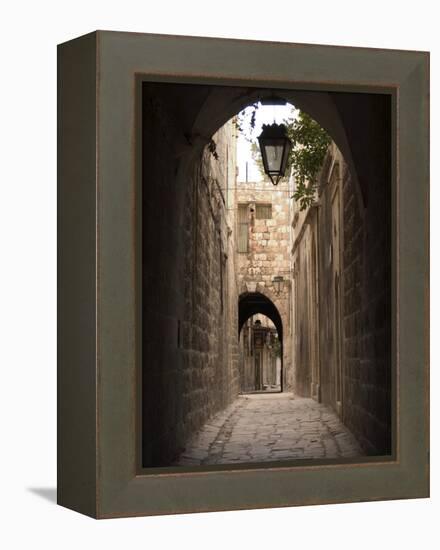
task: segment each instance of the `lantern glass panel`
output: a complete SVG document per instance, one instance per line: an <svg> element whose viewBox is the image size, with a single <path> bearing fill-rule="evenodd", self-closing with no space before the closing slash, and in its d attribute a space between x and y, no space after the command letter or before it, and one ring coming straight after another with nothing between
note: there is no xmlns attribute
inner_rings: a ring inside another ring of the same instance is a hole
<svg viewBox="0 0 440 550"><path fill-rule="evenodd" d="M266 153L268 169L269 172L273 172L280 173L282 166L284 143L280 142L269 145L266 145Z"/></svg>

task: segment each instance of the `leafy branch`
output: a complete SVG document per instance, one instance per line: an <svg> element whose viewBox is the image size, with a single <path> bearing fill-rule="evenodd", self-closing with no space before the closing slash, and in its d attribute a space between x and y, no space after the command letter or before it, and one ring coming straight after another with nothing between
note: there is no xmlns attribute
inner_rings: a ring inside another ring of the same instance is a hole
<svg viewBox="0 0 440 550"><path fill-rule="evenodd" d="M287 133L292 142L292 148L287 168L291 168L296 181L295 191L293 195L294 200L298 202L302 211L313 204L317 185L317 177L322 167L327 150L331 142L331 138L323 128L313 119L306 113L299 111L297 118L286 121Z"/></svg>
<svg viewBox="0 0 440 550"><path fill-rule="evenodd" d="M256 102L246 108L239 113L234 119L234 123L236 127L243 135L249 142L254 143L252 137L252 133L255 128L256 122L256 117L257 111L260 103Z"/></svg>

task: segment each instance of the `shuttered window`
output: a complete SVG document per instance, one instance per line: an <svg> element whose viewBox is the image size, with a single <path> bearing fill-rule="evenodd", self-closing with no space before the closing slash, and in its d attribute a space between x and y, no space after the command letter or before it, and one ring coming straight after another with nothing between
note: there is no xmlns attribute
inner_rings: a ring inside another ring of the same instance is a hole
<svg viewBox="0 0 440 550"><path fill-rule="evenodd" d="M256 204L256 210L255 215L256 213L256 219L268 219L272 218L272 205L270 204Z"/></svg>
<svg viewBox="0 0 440 550"><path fill-rule="evenodd" d="M238 204L238 230L237 249L239 253L248 253L248 233L249 221L248 204Z"/></svg>

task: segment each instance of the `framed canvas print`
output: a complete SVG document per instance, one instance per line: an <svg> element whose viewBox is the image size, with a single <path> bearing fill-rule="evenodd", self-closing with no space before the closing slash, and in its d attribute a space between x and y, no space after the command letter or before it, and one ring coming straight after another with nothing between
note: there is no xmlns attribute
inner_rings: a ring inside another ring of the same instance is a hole
<svg viewBox="0 0 440 550"><path fill-rule="evenodd" d="M387 50L98 31L58 46L58 258L58 503L97 518L421 497L429 496L428 218L429 182L429 55L425 52Z"/></svg>

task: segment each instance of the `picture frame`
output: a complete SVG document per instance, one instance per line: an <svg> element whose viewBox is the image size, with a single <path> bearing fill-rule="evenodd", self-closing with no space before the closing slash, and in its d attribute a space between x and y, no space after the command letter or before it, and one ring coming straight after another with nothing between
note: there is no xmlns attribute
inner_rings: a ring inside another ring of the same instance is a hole
<svg viewBox="0 0 440 550"><path fill-rule="evenodd" d="M105 518L425 497L429 496L429 53L423 52L101 31L97 31L58 46L58 490L58 504L95 518ZM140 345L139 188L139 85L145 80L164 82L262 86L299 90L368 93L389 93L392 99L392 232L393 254L393 366L396 378L393 393L393 456L317 464L312 461L264 465L142 471L139 467L139 395L138 372L142 350Z"/></svg>

